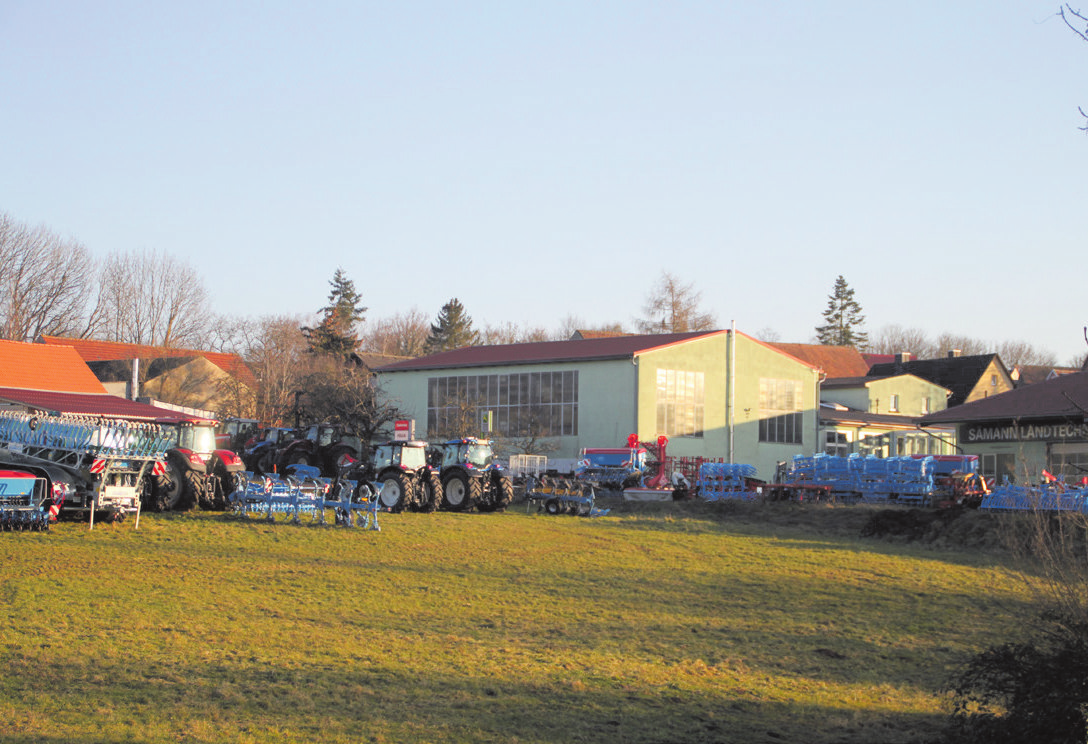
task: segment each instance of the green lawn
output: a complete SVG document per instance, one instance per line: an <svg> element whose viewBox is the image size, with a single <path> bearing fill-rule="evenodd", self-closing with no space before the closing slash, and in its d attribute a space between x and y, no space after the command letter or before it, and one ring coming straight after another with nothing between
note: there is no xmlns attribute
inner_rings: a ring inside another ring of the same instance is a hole
<svg viewBox="0 0 1088 744"><path fill-rule="evenodd" d="M519 506L504 514L382 514L382 532L263 522L210 513L142 517L140 526L61 524L48 533L0 533L0 734L4 742L360 742L516 741L521 742L920 742L932 736L948 711L939 687L968 654L1009 633L1032 616L1020 583L992 556L861 539L866 508L674 504L621 507L603 519L527 514Z"/></svg>

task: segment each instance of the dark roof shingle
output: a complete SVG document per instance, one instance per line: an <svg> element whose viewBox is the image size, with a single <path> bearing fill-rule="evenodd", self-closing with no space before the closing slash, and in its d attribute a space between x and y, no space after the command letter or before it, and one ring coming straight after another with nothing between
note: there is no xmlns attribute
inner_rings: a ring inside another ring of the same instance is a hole
<svg viewBox="0 0 1088 744"><path fill-rule="evenodd" d="M1018 419L1040 419L1071 418L1079 421L1088 418L1088 372L1077 372L1020 388L944 410L924 417L922 424L982 421L1002 421Z"/></svg>

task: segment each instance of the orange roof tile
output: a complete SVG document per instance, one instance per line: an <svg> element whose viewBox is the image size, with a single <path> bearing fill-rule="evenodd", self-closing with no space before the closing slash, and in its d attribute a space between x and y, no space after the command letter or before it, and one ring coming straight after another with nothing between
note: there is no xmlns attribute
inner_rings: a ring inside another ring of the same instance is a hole
<svg viewBox="0 0 1088 744"><path fill-rule="evenodd" d="M250 387L256 387L257 382L253 373L238 354L178 348L170 348L147 345L85 339L77 339L42 335L38 339L41 344L70 346L74 348L85 362L128 360L137 358L149 359L198 356L202 357Z"/></svg>
<svg viewBox="0 0 1088 744"><path fill-rule="evenodd" d="M0 387L42 391L105 394L106 390L77 352L71 346L53 346L0 340Z"/></svg>

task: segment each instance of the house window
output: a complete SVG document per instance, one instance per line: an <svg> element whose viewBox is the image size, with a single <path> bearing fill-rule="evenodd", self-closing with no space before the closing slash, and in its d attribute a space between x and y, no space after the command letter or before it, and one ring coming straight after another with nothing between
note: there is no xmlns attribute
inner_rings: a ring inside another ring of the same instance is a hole
<svg viewBox="0 0 1088 744"><path fill-rule="evenodd" d="M482 432L511 437L539 436L545 437L578 435L578 371L550 371L543 372L465 376L435 377L428 379L427 431L429 436L469 436Z"/></svg>
<svg viewBox="0 0 1088 744"><path fill-rule="evenodd" d="M930 397L922 397L921 404L921 414L926 415L931 412L930 405Z"/></svg>
<svg viewBox="0 0 1088 744"><path fill-rule="evenodd" d="M703 372L658 369L656 381L656 423L658 432L670 436L702 437L704 429L705 376Z"/></svg>
<svg viewBox="0 0 1088 744"><path fill-rule="evenodd" d="M899 412L899 394L891 394L889 401L889 412L895 413Z"/></svg>
<svg viewBox="0 0 1088 744"><path fill-rule="evenodd" d="M759 441L764 442L802 444L802 386L800 381L759 378Z"/></svg>
<svg viewBox="0 0 1088 744"><path fill-rule="evenodd" d="M850 444L847 432L830 431L825 432L825 454L835 456L840 456L844 457L850 455Z"/></svg>
<svg viewBox="0 0 1088 744"><path fill-rule="evenodd" d="M992 386L996 387L998 383L998 377L996 374L992 374L990 382L991 386Z"/></svg>

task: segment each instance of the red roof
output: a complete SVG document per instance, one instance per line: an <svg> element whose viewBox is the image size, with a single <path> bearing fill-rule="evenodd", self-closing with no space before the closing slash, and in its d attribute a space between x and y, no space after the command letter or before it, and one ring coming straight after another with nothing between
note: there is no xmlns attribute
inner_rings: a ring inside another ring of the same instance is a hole
<svg viewBox="0 0 1088 744"><path fill-rule="evenodd" d="M559 341L464 347L419 358L402 361L380 367L377 371L386 372L451 368L617 359L631 358L638 355L696 339L730 333L726 330L665 334L635 335Z"/></svg>
<svg viewBox="0 0 1088 744"><path fill-rule="evenodd" d="M151 405L134 401L104 393L99 394L40 391L0 387L0 400L51 413L86 415L131 420L139 420L163 422L193 420L190 416Z"/></svg>
<svg viewBox="0 0 1088 744"><path fill-rule="evenodd" d="M252 388L257 384L255 376L238 354L177 348L173 348L87 339L79 339L42 335L38 340L40 344L51 346L71 346L85 362L130 360L138 358L145 359L188 357L203 357L216 366Z"/></svg>
<svg viewBox="0 0 1088 744"><path fill-rule="evenodd" d="M106 394L105 389L76 351L68 346L47 346L11 341L0 341L0 387L97 394Z"/></svg>
<svg viewBox="0 0 1088 744"><path fill-rule="evenodd" d="M824 371L828 378L864 377L869 372L869 365L859 351L855 347L825 345L770 342L768 345Z"/></svg>

